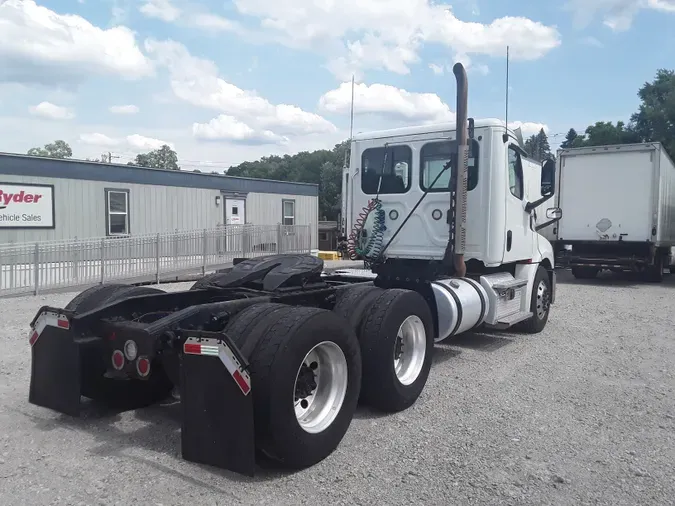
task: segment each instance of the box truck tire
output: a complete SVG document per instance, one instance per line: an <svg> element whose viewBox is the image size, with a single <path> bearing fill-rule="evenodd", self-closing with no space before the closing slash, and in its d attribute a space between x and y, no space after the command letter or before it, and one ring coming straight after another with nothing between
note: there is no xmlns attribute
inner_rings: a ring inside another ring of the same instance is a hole
<svg viewBox="0 0 675 506"><path fill-rule="evenodd" d="M595 267L578 266L574 266L571 270L573 275L577 279L592 279L596 278L598 273L600 269Z"/></svg>

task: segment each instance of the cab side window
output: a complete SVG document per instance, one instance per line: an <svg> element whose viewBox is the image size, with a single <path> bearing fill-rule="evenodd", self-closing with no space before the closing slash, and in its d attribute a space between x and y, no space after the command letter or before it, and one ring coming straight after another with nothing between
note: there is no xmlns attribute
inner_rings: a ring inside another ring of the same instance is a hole
<svg viewBox="0 0 675 506"><path fill-rule="evenodd" d="M517 198L521 200L523 199L523 173L521 156L514 146L510 145L508 152L508 169L509 185L511 193Z"/></svg>
<svg viewBox="0 0 675 506"><path fill-rule="evenodd" d="M409 190L411 185L412 151L410 147L405 145L371 148L365 150L362 155L361 186L363 192L370 195L381 194L400 194L405 193Z"/></svg>

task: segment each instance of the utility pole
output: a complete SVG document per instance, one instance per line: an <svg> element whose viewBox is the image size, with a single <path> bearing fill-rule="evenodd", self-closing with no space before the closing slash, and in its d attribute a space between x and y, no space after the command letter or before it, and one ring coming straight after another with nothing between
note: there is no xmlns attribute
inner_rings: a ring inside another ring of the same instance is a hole
<svg viewBox="0 0 675 506"><path fill-rule="evenodd" d="M108 152L107 155L107 163L111 163L113 158L118 159L122 157L118 156L113 156L111 152ZM104 153L103 158L105 158L105 154Z"/></svg>

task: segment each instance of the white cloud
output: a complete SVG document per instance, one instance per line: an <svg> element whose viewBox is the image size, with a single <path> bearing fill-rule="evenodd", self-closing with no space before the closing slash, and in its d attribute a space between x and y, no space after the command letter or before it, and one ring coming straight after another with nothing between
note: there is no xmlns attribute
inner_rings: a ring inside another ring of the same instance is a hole
<svg viewBox="0 0 675 506"><path fill-rule="evenodd" d="M114 114L121 114L128 115L135 114L139 112L139 107L135 105L116 105L109 107L109 111Z"/></svg>
<svg viewBox="0 0 675 506"><path fill-rule="evenodd" d="M433 93L422 93L412 92L384 84L373 84L357 83L354 87L354 115L373 114L385 116L411 123L453 121L455 116L447 104L443 102L439 96ZM351 82L342 82L337 89L329 91L320 97L319 106L322 111L338 114L349 114L351 106Z"/></svg>
<svg viewBox="0 0 675 506"><path fill-rule="evenodd" d="M92 75L117 75L128 80L152 75L153 70L149 61L143 54L136 43L134 33L126 27L118 26L105 30L94 26L82 17L75 15L62 15L38 5L32 0L6 0L0 4L0 81L39 83L48 85L79 82Z"/></svg>
<svg viewBox="0 0 675 506"><path fill-rule="evenodd" d="M195 106L213 110L235 118L258 132L269 130L280 136L319 134L336 132L336 127L324 118L314 113L305 111L294 105L282 104L273 104L253 91L243 90L219 77L217 68L213 62L192 56L184 46L172 41L162 41L147 40L145 49L155 57L158 64L166 66L169 71L172 90L176 97Z"/></svg>
<svg viewBox="0 0 675 506"><path fill-rule="evenodd" d="M260 145L265 144L287 144L290 140L286 137L278 135L269 130L256 131L248 125L229 115L222 114L207 123L194 123L192 128L194 137L201 140L218 141L228 141L240 143L256 144Z"/></svg>
<svg viewBox="0 0 675 506"><path fill-rule="evenodd" d="M139 9L141 13L149 17L157 18L167 22L172 22L177 20L182 12L179 9L173 6L169 0L146 0Z"/></svg>
<svg viewBox="0 0 675 506"><path fill-rule="evenodd" d="M29 111L32 115L47 119L56 120L66 120L74 118L75 116L74 112L66 107L58 106L47 101L43 101L37 105L29 107Z"/></svg>
<svg viewBox="0 0 675 506"><path fill-rule="evenodd" d="M600 48L604 47L604 45L600 40L595 37L591 36L586 36L581 39L581 43L585 45Z"/></svg>
<svg viewBox="0 0 675 506"><path fill-rule="evenodd" d="M179 23L184 25L206 30L217 32L226 31L245 33L245 31L237 22L218 15L202 11L199 5L192 3L185 10L178 7L170 0L145 0L139 8L139 11L147 17L154 18L170 23Z"/></svg>
<svg viewBox="0 0 675 506"><path fill-rule="evenodd" d="M584 27L591 23L595 18L600 18L604 25L617 32L628 30L631 26L634 18L642 10L654 10L666 13L675 13L675 0L568 0L566 8L574 13L575 22L579 27Z"/></svg>
<svg viewBox="0 0 675 506"><path fill-rule="evenodd" d="M445 71L445 67L442 65L441 65L433 63L429 64L429 67L435 75L444 75Z"/></svg>
<svg viewBox="0 0 675 506"><path fill-rule="evenodd" d="M84 144L104 148L114 148L131 151L137 153L150 151L158 149L165 144L169 145L172 149L176 149L174 143L161 140L137 134L129 135L125 137L111 137L101 133L93 132L95 133L88 133L80 134L79 141Z"/></svg>
<svg viewBox="0 0 675 506"><path fill-rule="evenodd" d="M466 54L456 54L453 60L454 63L462 63L468 73L477 73L483 75L489 74L489 69L487 65L481 64L475 64L471 58Z"/></svg>
<svg viewBox="0 0 675 506"><path fill-rule="evenodd" d="M549 129L548 125L541 123L533 122L529 122L515 121L513 122L509 122L509 127L513 130L520 128L524 139L526 139L532 135L536 135L543 128L545 133L549 134Z"/></svg>
<svg viewBox="0 0 675 506"><path fill-rule="evenodd" d="M522 17L503 17L486 24L462 21L455 16L449 4L436 4L430 0L345 0L341 2L327 2L323 0L233 0L240 14L258 17L262 29L276 33L279 41L292 47L309 49L325 53L330 59L328 67L339 79L348 80L355 73L359 79L364 69L382 69L401 74L409 74L411 65L419 62L419 51L424 44L436 44L452 49L454 53L465 55L503 56L507 43L511 48L511 57L516 60L533 60L541 57L560 45L560 35L556 27L550 26Z"/></svg>

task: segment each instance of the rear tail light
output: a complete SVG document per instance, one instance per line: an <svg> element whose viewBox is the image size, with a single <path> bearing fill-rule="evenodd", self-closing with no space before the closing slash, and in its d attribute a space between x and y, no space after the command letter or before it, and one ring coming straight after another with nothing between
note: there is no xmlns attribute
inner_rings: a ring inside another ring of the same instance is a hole
<svg viewBox="0 0 675 506"><path fill-rule="evenodd" d="M136 363L136 369L139 376L144 377L148 376L150 372L150 360L145 357L140 357Z"/></svg>
<svg viewBox="0 0 675 506"><path fill-rule="evenodd" d="M138 350L136 344L133 340L129 340L125 342L124 347L124 353L126 357L129 361L132 361L136 359Z"/></svg>
<svg viewBox="0 0 675 506"><path fill-rule="evenodd" d="M125 358L123 353L119 350L115 350L112 355L112 364L115 370L120 370L124 367L125 363Z"/></svg>

